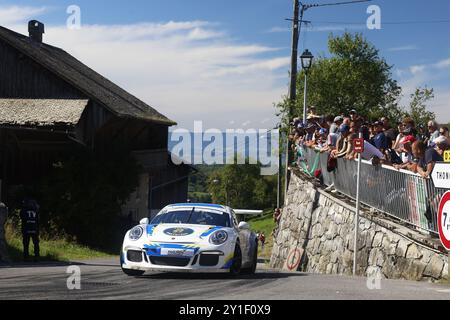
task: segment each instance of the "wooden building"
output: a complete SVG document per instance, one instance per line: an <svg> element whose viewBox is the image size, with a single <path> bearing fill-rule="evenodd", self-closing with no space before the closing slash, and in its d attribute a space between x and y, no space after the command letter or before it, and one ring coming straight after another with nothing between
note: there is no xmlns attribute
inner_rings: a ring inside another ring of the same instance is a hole
<svg viewBox="0 0 450 320"><path fill-rule="evenodd" d="M168 129L176 123L88 67L63 50L43 43L44 25L37 21L29 21L29 36L24 36L0 26L0 164L1 194L3 199L8 196L8 190L12 187L31 183L46 173L60 154L70 152L76 147L93 148L118 140L125 141L131 147L136 158L143 168L138 188L124 207L124 214L132 213L134 220L147 216L151 211L160 209L166 204L186 201L187 197L188 175L191 168L187 166L175 166L171 161L167 147L168 141Z"/></svg>

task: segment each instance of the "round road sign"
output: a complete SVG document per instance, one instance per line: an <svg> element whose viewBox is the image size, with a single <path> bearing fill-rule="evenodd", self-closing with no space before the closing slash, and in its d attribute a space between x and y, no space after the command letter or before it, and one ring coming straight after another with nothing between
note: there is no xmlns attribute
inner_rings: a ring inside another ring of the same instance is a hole
<svg viewBox="0 0 450 320"><path fill-rule="evenodd" d="M302 253L303 249L301 252L299 249L295 249L291 251L287 259L287 261L286 265L289 271L296 271L301 261Z"/></svg>
<svg viewBox="0 0 450 320"><path fill-rule="evenodd" d="M442 243L445 248L450 251L450 190L444 194L442 198L439 206L438 219L439 234Z"/></svg>

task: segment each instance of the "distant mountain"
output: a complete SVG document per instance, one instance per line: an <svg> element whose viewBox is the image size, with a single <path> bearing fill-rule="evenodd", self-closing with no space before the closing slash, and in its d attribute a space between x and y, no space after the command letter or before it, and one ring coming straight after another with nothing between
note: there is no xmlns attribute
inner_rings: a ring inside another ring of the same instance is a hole
<svg viewBox="0 0 450 320"><path fill-rule="evenodd" d="M236 134L233 146L229 149L227 149L227 137L226 133L222 133L221 137L222 141L220 150L216 150L218 158L220 155L225 163L226 159L232 158L236 155L246 158L258 153L259 145L258 136L251 137L251 139L244 134ZM174 140L179 136L170 132L169 135L168 148L170 152L174 152L178 155L179 148L182 144L186 146L190 145L190 154L181 156L185 159L190 156L193 161L195 156L200 157L209 145L214 142L208 141L204 141L202 134L195 133L191 133L186 139L190 140L189 143L184 143L179 140ZM178 146L178 151L173 149Z"/></svg>

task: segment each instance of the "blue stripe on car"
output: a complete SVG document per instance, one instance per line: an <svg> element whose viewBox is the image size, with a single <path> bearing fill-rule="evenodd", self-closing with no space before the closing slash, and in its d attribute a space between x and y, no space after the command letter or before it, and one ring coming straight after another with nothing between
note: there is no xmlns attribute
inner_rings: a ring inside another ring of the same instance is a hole
<svg viewBox="0 0 450 320"><path fill-rule="evenodd" d="M153 232L157 225L148 225L147 228L147 232L148 236L152 236Z"/></svg>
<svg viewBox="0 0 450 320"><path fill-rule="evenodd" d="M233 260L235 259L231 259L221 268L224 269L230 269L233 263Z"/></svg>
<svg viewBox="0 0 450 320"><path fill-rule="evenodd" d="M208 236L214 232L218 230L222 229L222 227L214 227L210 229L200 235L201 238L207 237Z"/></svg>
<svg viewBox="0 0 450 320"><path fill-rule="evenodd" d="M197 248L188 246L187 245L173 244L159 244L157 245L144 245L144 249L146 250L146 254L150 256L160 256L161 254L161 248L176 249L194 250L194 255L198 252L200 248L198 246Z"/></svg>

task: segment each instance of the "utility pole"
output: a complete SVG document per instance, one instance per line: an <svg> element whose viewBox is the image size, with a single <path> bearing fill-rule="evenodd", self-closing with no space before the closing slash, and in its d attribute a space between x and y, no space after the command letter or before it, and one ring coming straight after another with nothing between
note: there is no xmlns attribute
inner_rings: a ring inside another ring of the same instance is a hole
<svg viewBox="0 0 450 320"><path fill-rule="evenodd" d="M283 175L282 168L282 154L281 149L283 138L282 140L281 127L282 129L281 123L278 128L279 138L279 147L278 145L279 150L278 155L279 159L278 163L277 192L277 208L281 208L282 206L281 202L282 196L282 173Z"/></svg>
<svg viewBox="0 0 450 320"><path fill-rule="evenodd" d="M298 65L298 46L300 30L304 11L302 7L302 16L299 20L300 5L298 0L294 0L294 11L293 26L292 39L291 62L291 77L290 82L289 103L290 101L289 108L289 115L291 116L293 115L293 111L295 104L297 95L296 90L297 75Z"/></svg>
<svg viewBox="0 0 450 320"><path fill-rule="evenodd" d="M290 151L291 147L291 143L289 141L289 123L293 116L293 112L296 101L297 96L296 87L297 76L298 62L298 45L301 25L304 11L302 7L300 20L299 21L300 5L299 0L294 0L294 16L292 20L293 27L292 38L291 63L291 69L290 73L291 77L290 82L289 98L288 117L288 125L287 140L285 154L285 194L287 196L288 187L290 180L290 175L289 166L291 162ZM286 201L286 196L284 198Z"/></svg>

